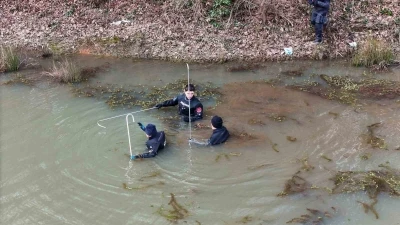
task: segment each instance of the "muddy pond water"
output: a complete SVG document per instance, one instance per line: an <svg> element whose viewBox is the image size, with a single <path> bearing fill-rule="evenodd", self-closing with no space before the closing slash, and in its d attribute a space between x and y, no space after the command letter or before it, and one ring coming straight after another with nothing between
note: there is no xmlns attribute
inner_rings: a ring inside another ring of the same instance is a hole
<svg viewBox="0 0 400 225"><path fill-rule="evenodd" d="M399 175L400 165L400 101L396 94L380 98L363 98L339 92L349 90L347 83L325 93L309 91L316 81L323 87L327 87L319 75L324 74L330 77L339 76L357 80L374 78L400 82L400 69L392 68L387 72L375 74L364 68L353 68L345 61L292 61L268 63L242 70L239 63L212 65L190 64L190 80L199 87L198 95L205 107L205 119L192 123L190 129L187 123L178 120L176 107L149 110L133 114L135 121L129 124L133 153L144 152L146 137L135 122L153 123L167 134L167 148L161 151L156 158L132 161L127 157L129 146L125 116L101 122L104 128L97 125L98 120L141 110L139 98L143 107L155 106L157 100L176 97L187 78L186 64L157 61L143 61L98 57L77 56L70 59L82 67L101 67L95 76L82 84L59 84L43 78L30 84L18 83L4 84L18 76L41 76L42 69L25 70L12 74L0 74L0 179L0 224L95 224L99 225L120 224L272 224L322 224L337 225L400 224L398 215L400 183ZM222 146L202 147L187 144L189 138L206 139L211 135L210 117L219 114L232 137ZM46 71L52 66L52 58L38 62ZM373 182L380 192L375 190L365 182ZM347 187L339 186L335 181L346 182ZM357 173L359 178L345 179Z"/></svg>

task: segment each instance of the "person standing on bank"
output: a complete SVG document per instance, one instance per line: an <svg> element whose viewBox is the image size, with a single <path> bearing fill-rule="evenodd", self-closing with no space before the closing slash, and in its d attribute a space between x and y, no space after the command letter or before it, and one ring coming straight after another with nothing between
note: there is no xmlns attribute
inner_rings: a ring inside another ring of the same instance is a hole
<svg viewBox="0 0 400 225"><path fill-rule="evenodd" d="M313 9L311 19L311 24L314 25L315 29L315 39L314 43L321 43L323 39L323 29L326 25L328 21L328 14L330 6L330 0L308 0L309 4L313 6Z"/></svg>
<svg viewBox="0 0 400 225"><path fill-rule="evenodd" d="M178 112L182 117L183 121L188 122L190 117L191 122L202 119L203 117L203 106L201 102L199 100L194 94L195 90L195 88L193 84L189 84L185 86L184 90L184 94L181 94L174 98L163 102L156 105L154 106L157 108L180 105L178 107ZM189 108L189 104L190 106L190 111Z"/></svg>
<svg viewBox="0 0 400 225"><path fill-rule="evenodd" d="M146 126L139 122L138 124L140 128L144 131L148 139L146 142L147 152L140 154L130 156L131 160L134 160L138 158L148 158L155 157L158 153L159 150L163 149L166 145L166 141L165 134L163 131L157 132L156 126L152 124L149 124Z"/></svg>
<svg viewBox="0 0 400 225"><path fill-rule="evenodd" d="M211 127L213 131L211 136L206 142L202 142L194 139L189 140L190 143L207 146L212 145L217 145L226 142L230 135L228 131L224 125L223 127L223 122L222 118L216 115L217 116L213 116L211 120Z"/></svg>

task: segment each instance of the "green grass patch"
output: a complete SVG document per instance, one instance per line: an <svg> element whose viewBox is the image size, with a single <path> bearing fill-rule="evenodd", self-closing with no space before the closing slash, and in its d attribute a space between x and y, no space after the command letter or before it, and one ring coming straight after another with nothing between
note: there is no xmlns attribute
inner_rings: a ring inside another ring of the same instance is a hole
<svg viewBox="0 0 400 225"><path fill-rule="evenodd" d="M0 53L0 72L10 72L17 71L19 70L22 63L20 57L16 54L15 50L11 47L5 47L1 46Z"/></svg>
<svg viewBox="0 0 400 225"><path fill-rule="evenodd" d="M67 59L57 63L53 61L53 66L51 71L46 73L46 74L62 83L78 83L84 80L82 75L81 70L76 64L71 62Z"/></svg>
<svg viewBox="0 0 400 225"><path fill-rule="evenodd" d="M393 51L390 46L382 41L376 39L370 38L372 39L367 39L365 43L359 48L355 54L352 59L352 64L355 66L359 66L374 67L377 69L383 69L392 63L395 57Z"/></svg>

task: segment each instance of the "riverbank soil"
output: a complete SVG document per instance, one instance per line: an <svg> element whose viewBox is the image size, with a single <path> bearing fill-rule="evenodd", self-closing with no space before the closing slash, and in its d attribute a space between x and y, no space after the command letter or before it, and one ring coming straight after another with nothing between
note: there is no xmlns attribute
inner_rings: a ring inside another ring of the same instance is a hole
<svg viewBox="0 0 400 225"><path fill-rule="evenodd" d="M56 54L69 53L76 53L127 57L160 59L176 61L216 62L235 61L262 61L295 58L339 58L348 56L354 49L348 44L354 41L359 44L371 36L386 41L397 54L400 50L399 42L400 24L400 6L397 1L387 0L373 0L351 1L343 0L331 1L328 25L324 32L324 42L319 45L313 44L314 32L309 21L312 9L306 0L283 0L275 1L259 0L253 1L235 0L191 0L167 0L163 1L155 0L76 0L72 1L56 0L3 0L0 4L0 34L1 44L14 46L24 49ZM286 47L293 47L293 55L287 57L282 50Z"/></svg>

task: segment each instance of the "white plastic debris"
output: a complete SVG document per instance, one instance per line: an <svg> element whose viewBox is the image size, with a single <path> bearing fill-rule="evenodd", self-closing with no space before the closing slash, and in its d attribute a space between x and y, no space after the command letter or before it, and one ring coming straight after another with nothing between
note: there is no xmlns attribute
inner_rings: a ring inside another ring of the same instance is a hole
<svg viewBox="0 0 400 225"><path fill-rule="evenodd" d="M126 20L119 20L121 21L117 21L110 23L113 25L120 25L122 23L129 23L132 21Z"/></svg>
<svg viewBox="0 0 400 225"><path fill-rule="evenodd" d="M357 43L356 42L352 42L348 44L350 45L350 46L354 48L357 47Z"/></svg>
<svg viewBox="0 0 400 225"><path fill-rule="evenodd" d="M284 51L286 55L292 55L293 51L292 47L287 47L289 48L284 48Z"/></svg>

